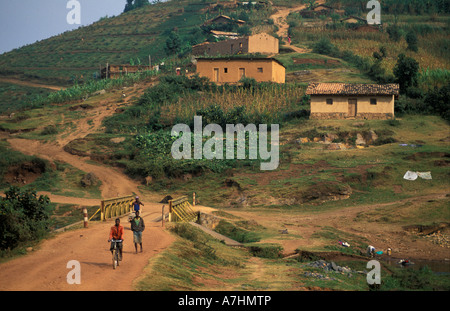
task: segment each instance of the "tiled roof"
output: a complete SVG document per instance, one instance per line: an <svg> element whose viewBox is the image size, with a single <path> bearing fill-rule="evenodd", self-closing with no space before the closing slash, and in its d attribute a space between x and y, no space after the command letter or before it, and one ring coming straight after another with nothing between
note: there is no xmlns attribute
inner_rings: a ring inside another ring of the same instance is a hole
<svg viewBox="0 0 450 311"><path fill-rule="evenodd" d="M211 33L214 35L232 36L237 36L240 34L232 32L227 32L214 30L210 30L210 34Z"/></svg>
<svg viewBox="0 0 450 311"><path fill-rule="evenodd" d="M207 23L211 23L215 21L220 18L224 18L230 21L235 21L235 22L244 24L246 22L244 21L239 19L235 20L234 20L228 16L224 15L220 15L208 21L207 22Z"/></svg>
<svg viewBox="0 0 450 311"><path fill-rule="evenodd" d="M306 95L374 95L394 95L399 96L399 84L386 84L382 85L378 84L357 84L335 83L310 83L306 91Z"/></svg>

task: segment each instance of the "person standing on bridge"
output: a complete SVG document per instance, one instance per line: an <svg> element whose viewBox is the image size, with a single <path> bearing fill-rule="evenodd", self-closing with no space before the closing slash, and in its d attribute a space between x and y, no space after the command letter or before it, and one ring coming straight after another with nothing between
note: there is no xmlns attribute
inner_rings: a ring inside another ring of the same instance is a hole
<svg viewBox="0 0 450 311"><path fill-rule="evenodd" d="M133 239L135 246L135 250L137 254L138 250L137 244L140 244L140 252L142 252L143 251L142 246L142 233L145 229L145 226L144 221L140 216L140 215L139 211L136 211L135 214L136 216L130 221L131 223L131 229L133 233Z"/></svg>
<svg viewBox="0 0 450 311"><path fill-rule="evenodd" d="M144 206L144 205L140 200L138 196L137 197L136 195L135 200L132 204L134 212L136 213L137 211L141 211L140 205Z"/></svg>

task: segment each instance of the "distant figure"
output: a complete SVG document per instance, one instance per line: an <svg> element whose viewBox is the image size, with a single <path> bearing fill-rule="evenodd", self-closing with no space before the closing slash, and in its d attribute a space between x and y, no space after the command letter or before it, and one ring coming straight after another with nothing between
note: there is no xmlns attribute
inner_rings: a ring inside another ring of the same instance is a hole
<svg viewBox="0 0 450 311"><path fill-rule="evenodd" d="M133 240L135 247L136 254L138 252L137 249L137 244L140 244L140 252L142 252L142 233L145 229L145 226L144 221L140 216L139 211L136 211L135 214L136 216L130 221L131 223L131 229L133 233Z"/></svg>
<svg viewBox="0 0 450 311"><path fill-rule="evenodd" d="M132 204L133 206L133 210L134 212L141 211L140 205L144 206L144 205L140 200L138 196L136 196L135 200Z"/></svg>
<svg viewBox="0 0 450 311"><path fill-rule="evenodd" d="M288 39L289 46L291 43L291 38L289 34Z"/></svg>
<svg viewBox="0 0 450 311"><path fill-rule="evenodd" d="M367 249L367 256L371 258L373 258L373 257L375 253L375 248L371 245L369 245Z"/></svg>

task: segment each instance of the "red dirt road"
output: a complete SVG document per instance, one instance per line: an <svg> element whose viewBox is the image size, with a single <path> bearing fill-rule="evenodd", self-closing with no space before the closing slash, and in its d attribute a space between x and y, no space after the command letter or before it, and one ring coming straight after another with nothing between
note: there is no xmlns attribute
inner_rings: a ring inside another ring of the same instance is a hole
<svg viewBox="0 0 450 311"><path fill-rule="evenodd" d="M171 245L175 238L161 227L161 222L153 222L154 219L160 216L162 204L146 204L143 216L146 223L146 228L143 234L143 253L135 253L133 237L127 217L122 218L121 222L124 227L124 239L123 260L117 269L113 270L108 240L110 227L114 224L113 220L99 223L90 223L89 228L84 228L68 231L57 235L53 238L46 240L39 245L38 249L20 258L9 261L0 265L0 291L129 291L133 290L133 281L139 277L151 258ZM67 263L72 260L77 260L81 267L81 284L68 285L67 280L67 275L73 268L67 268Z"/></svg>

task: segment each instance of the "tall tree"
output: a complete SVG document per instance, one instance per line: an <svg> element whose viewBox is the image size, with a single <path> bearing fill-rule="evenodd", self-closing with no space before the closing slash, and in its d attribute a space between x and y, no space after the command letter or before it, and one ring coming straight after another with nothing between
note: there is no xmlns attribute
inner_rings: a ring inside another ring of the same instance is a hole
<svg viewBox="0 0 450 311"><path fill-rule="evenodd" d="M175 31L171 31L166 41L165 46L165 50L167 55L172 55L180 52L181 50L181 48L182 42L179 36Z"/></svg>
<svg viewBox="0 0 450 311"><path fill-rule="evenodd" d="M400 92L405 93L409 87L416 87L418 83L419 63L415 59L405 56L403 53L398 56L398 59L393 71L397 81L400 86Z"/></svg>
<svg viewBox="0 0 450 311"><path fill-rule="evenodd" d="M149 4L149 1L147 0L126 0L127 2L125 6L124 12L127 12L137 8L139 8Z"/></svg>

